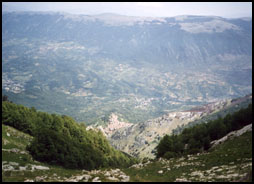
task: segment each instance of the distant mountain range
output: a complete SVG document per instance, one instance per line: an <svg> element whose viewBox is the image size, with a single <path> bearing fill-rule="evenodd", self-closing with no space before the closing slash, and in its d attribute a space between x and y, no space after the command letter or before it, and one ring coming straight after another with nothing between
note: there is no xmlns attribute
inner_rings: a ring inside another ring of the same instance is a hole
<svg viewBox="0 0 254 184"><path fill-rule="evenodd" d="M90 15L75 15L59 13L11 12L3 12L2 19L2 92L9 96L10 100L28 106L33 106L40 110L73 116L78 121L84 121L88 124L106 124L111 114L116 114L124 120L131 123L144 122L149 119L161 116L169 112L189 109L195 106L228 98L233 98L243 96L252 92L252 18L228 19L217 17L187 15L183 16L159 18L145 17L131 17L112 14Z"/></svg>

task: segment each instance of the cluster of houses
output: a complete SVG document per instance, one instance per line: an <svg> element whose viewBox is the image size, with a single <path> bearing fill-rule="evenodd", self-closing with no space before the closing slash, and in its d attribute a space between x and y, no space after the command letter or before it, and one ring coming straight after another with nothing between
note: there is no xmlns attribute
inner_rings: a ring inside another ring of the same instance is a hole
<svg viewBox="0 0 254 184"><path fill-rule="evenodd" d="M17 83L9 79L4 79L3 77L2 82L2 89L7 90L5 91L9 91L15 93L20 93L25 90L23 85L19 83Z"/></svg>

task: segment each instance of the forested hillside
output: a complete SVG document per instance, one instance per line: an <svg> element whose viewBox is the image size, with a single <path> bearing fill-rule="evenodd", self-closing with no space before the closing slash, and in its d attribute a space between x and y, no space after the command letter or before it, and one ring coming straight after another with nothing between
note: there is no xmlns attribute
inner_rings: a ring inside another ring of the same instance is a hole
<svg viewBox="0 0 254 184"><path fill-rule="evenodd" d="M239 110L231 115L229 113L226 117L217 119L209 122L196 125L192 127L186 128L179 134L167 135L164 136L157 147L157 157L172 158L181 155L192 154L197 153L203 150L208 150L210 147L210 143L211 141L219 139L224 136L228 133L232 131L240 129L245 126L252 123L252 103L247 108Z"/></svg>
<svg viewBox="0 0 254 184"><path fill-rule="evenodd" d="M187 128L179 135L165 136L158 146L159 154L168 159L145 159L139 163L134 159L125 154L113 149L108 143L102 133L91 130L87 131L85 126L77 124L73 119L67 116L63 116L36 111L36 108L29 108L9 102L4 99L2 109L2 181L49 181L62 181L67 182L79 181L83 182L92 181L168 181L252 181L252 131L246 132L242 135L228 140L214 148L207 151L203 150L210 148L208 143L206 149L203 143L207 143L206 136L210 136L210 141L216 137L218 139L229 131L238 129L252 121L252 105L231 115L210 122L206 124L202 124ZM28 134L23 133L15 129L27 132ZM224 131L218 131L218 128Z"/></svg>
<svg viewBox="0 0 254 184"><path fill-rule="evenodd" d="M50 164L59 165L69 168L75 168L91 170L92 169L102 167L114 167L129 166L135 162L134 158L129 157L125 154L112 148L105 137L104 137L100 131L96 132L92 130L87 131L85 126L77 123L70 117L63 115L50 114L43 112L36 111L36 108L28 108L21 105L17 105L8 101L2 101L2 123L13 127L19 130L34 136L33 140L27 149L33 157L34 159L42 162L46 162Z"/></svg>

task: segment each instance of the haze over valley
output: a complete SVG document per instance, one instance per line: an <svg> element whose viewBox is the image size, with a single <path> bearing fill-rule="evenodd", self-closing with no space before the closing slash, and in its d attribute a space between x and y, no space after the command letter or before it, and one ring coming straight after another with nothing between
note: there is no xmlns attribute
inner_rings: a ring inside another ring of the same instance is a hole
<svg viewBox="0 0 254 184"><path fill-rule="evenodd" d="M229 19L211 16L193 16L189 15L172 17L132 17L114 14L86 15L75 15L64 13L30 12L8 12L3 14L2 31L3 39L2 48L2 92L16 103L36 108L43 111L69 115L73 117L78 121L88 124L105 124L112 113L115 113L127 122L132 123L144 122L149 119L158 117L168 112L186 110L198 105L214 102L224 99L240 97L252 92L252 19L248 18Z"/></svg>
<svg viewBox="0 0 254 184"><path fill-rule="evenodd" d="M3 2L2 7L2 181L21 182L158 182L212 182L244 181L252 182L252 17L252 2Z"/></svg>

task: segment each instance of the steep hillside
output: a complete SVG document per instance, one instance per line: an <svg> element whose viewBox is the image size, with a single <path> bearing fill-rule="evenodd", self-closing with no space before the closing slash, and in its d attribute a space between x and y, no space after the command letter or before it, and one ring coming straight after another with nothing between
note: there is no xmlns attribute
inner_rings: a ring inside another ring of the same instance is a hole
<svg viewBox="0 0 254 184"><path fill-rule="evenodd" d="M179 158L175 158L168 160L163 159L147 161L137 164L125 169L120 168L112 169L102 169L89 171L83 170L73 170L41 163L33 160L31 155L24 149L31 141L32 137L6 125L2 125L2 181L23 182L23 181L50 182L72 182L103 181L107 182L122 181L138 181L136 182L153 181L155 182L162 181L168 182L181 181L252 181L252 132L247 132L239 137L229 140L210 151L205 153L197 154Z"/></svg>
<svg viewBox="0 0 254 184"><path fill-rule="evenodd" d="M252 131L227 141L219 145L214 149L207 152L187 155L183 157L173 158L169 160L164 159L160 159L156 161L149 161L142 164L138 164L134 165L128 169L123 170L125 173L131 176L131 181L142 182L152 181L155 182L185 182L189 181L196 182L217 182L240 181L249 182L253 181L252 176Z"/></svg>
<svg viewBox="0 0 254 184"><path fill-rule="evenodd" d="M106 167L125 167L134 163L135 159L119 151L112 148L106 138L101 134L103 133L90 130L86 130L85 126L77 123L70 117L63 115L61 116L53 114L49 114L44 112L37 112L35 108L29 108L6 101L2 101L2 124L11 126L34 137L28 146L24 145L22 148L27 150L32 155L33 159L39 161L53 165L59 165L66 168L77 169L84 169L89 170ZM7 139L6 143L8 143Z"/></svg>
<svg viewBox="0 0 254 184"><path fill-rule="evenodd" d="M155 148L158 144L162 137L167 134L178 133L186 127L192 126L199 123L204 122L215 119L219 117L224 117L226 114L235 112L242 108L247 107L252 101L252 95L248 95L242 98L227 100L220 101L191 109L189 111L175 112L169 113L158 118L149 120L145 122L119 129L114 131L113 134L109 134L108 137L111 143L114 147L118 149L126 152L132 155L142 158L146 157L153 158L155 157Z"/></svg>
<svg viewBox="0 0 254 184"><path fill-rule="evenodd" d="M58 166L50 165L40 162L33 160L32 156L27 152L26 148L32 141L33 137L18 130L9 126L2 125L2 182L66 182L74 182L81 181L85 182L106 181L116 181L116 179L120 181L129 181L130 177L123 173L120 169L106 168L99 170L94 170L90 171L86 170L68 169Z"/></svg>
<svg viewBox="0 0 254 184"><path fill-rule="evenodd" d="M90 124L105 124L112 113L117 114L129 123L144 122L161 116L169 112L186 110L199 105L217 101L222 99L239 97L251 93L252 89L252 21L247 19L227 19L219 17L199 16L188 16L157 18L147 17L132 17L109 14L104 14L96 16L76 15L57 13L12 12L2 14L2 67L2 92L15 102L44 111L69 115L79 121L84 121Z"/></svg>

